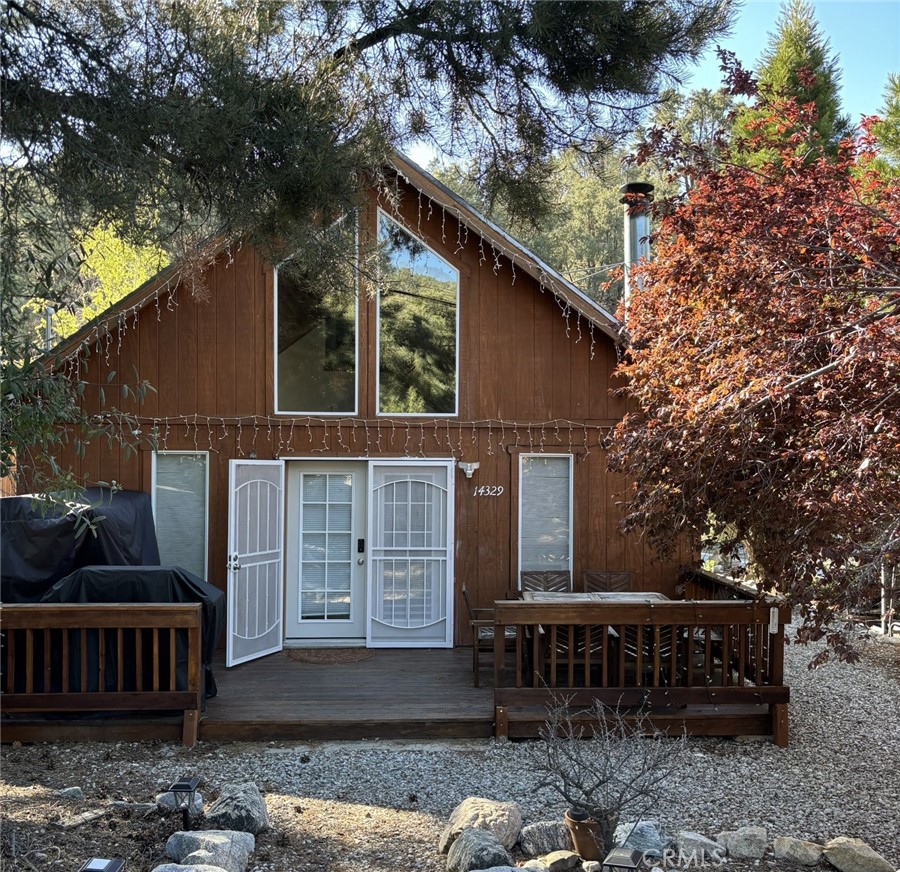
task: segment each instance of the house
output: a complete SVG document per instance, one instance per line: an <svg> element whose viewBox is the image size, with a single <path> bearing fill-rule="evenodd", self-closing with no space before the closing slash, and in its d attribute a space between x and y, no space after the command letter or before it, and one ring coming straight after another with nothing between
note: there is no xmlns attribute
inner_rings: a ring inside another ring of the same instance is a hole
<svg viewBox="0 0 900 872"><path fill-rule="evenodd" d="M323 307L305 290L247 246L220 252L208 274L210 299L197 302L167 273L145 284L63 345L64 366L88 383L83 403L95 415L114 405L136 417L141 435L156 434L157 451L148 446L129 456L96 440L71 464L86 480L112 482L152 494L162 560L184 566L229 592L228 663L233 665L290 645L449 647L470 642L459 590L463 581L477 605L504 598L524 570L627 570L636 589L673 594L676 565L658 562L638 536L623 536L618 527L626 481L607 471L603 440L623 414L623 401L611 393L621 326L611 315L422 169L398 155L389 169L391 192L372 187L358 219L361 247L377 237L386 243L386 269L398 282L379 296L363 283L338 304ZM136 373L156 387L141 403L119 391Z"/></svg>

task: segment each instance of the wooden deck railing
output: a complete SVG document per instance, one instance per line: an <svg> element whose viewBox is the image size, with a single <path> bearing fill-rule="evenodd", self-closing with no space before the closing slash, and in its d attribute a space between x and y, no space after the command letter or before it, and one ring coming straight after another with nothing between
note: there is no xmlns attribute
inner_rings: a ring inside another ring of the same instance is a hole
<svg viewBox="0 0 900 872"><path fill-rule="evenodd" d="M711 600L665 601L658 603L561 603L502 601L495 603L494 681L498 736L519 710L541 708L561 697L575 706L589 706L596 700L614 707L649 707L650 713L682 709L685 726L691 732L691 707L697 707L697 718L750 706L766 706L768 731L779 745L787 744L787 706L790 689L784 686L784 625L790 621L790 611L785 605L739 599L734 601ZM515 627L515 644L507 651L505 628ZM759 715L747 721L758 726ZM740 730L739 719L731 723Z"/></svg>
<svg viewBox="0 0 900 872"><path fill-rule="evenodd" d="M684 599L693 600L761 600L772 605L778 605L781 601L776 597L760 597L754 584L729 579L703 570L687 570L681 573L679 587Z"/></svg>
<svg viewBox="0 0 900 872"><path fill-rule="evenodd" d="M201 604L122 604L23 604L2 606L2 681L2 706L4 713L161 711L177 710L184 711L183 744L193 745L197 739L201 700Z"/></svg>

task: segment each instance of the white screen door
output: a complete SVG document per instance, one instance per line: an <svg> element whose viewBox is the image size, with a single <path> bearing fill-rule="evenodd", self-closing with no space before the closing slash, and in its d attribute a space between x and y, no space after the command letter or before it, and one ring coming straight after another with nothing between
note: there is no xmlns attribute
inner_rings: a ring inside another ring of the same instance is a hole
<svg viewBox="0 0 900 872"><path fill-rule="evenodd" d="M373 462L370 468L369 521L369 586L370 594L368 644L373 647L452 647L452 624L451 601L453 572L452 483L451 464L441 462L405 464Z"/></svg>
<svg viewBox="0 0 900 872"><path fill-rule="evenodd" d="M322 645L361 644L365 638L365 537L366 485L367 463L363 461L288 462L287 577L285 633L288 640L310 640Z"/></svg>
<svg viewBox="0 0 900 872"><path fill-rule="evenodd" d="M283 556L284 466L281 460L231 460L229 469L228 604L226 665L231 666L281 650L283 641L282 607L283 589Z"/></svg>

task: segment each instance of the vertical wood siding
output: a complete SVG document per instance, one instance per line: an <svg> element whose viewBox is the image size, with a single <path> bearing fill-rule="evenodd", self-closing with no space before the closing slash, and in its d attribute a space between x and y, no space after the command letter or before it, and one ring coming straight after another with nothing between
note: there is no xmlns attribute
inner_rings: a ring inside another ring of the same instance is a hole
<svg viewBox="0 0 900 872"><path fill-rule="evenodd" d="M210 451L209 581L224 588L227 532L228 459L246 457L252 449L260 459L278 456L423 456L477 460L481 466L471 481L457 474L455 570L458 588L464 580L477 604L491 602L516 586L518 539L517 497L519 456L524 450L574 453L574 577L586 569L630 570L637 588L673 593L676 561L657 563L643 540L619 533L619 505L627 492L624 477L608 474L598 428L611 426L623 413L623 401L609 393L617 354L612 342L572 311L566 316L553 294L471 234L459 230L454 215L434 206L430 220L412 189L406 189L400 212L407 226L460 271L459 417L447 420L375 419L375 301L368 288L360 288L359 418L297 420L274 417L273 342L274 321L273 274L249 245L221 254L208 274L209 300L195 301L182 289L164 290L138 313L128 314L81 366L89 383L84 395L84 408L100 413L102 384L106 403L140 415L142 432L158 427L160 449ZM95 439L81 460L70 451L67 459L88 482L116 480L128 488L151 490L149 448L130 458ZM121 385L134 383L135 371L157 388L141 405L122 396ZM373 237L377 205L373 195L364 214L361 240ZM456 603L458 643L469 640L462 598ZM474 497L473 485L503 486L501 497Z"/></svg>

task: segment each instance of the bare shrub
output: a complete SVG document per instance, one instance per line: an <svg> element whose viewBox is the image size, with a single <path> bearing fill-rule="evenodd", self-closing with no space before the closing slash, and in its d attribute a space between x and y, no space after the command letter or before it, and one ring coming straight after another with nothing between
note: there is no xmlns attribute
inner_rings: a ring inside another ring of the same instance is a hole
<svg viewBox="0 0 900 872"><path fill-rule="evenodd" d="M615 829L626 812L640 818L660 799L669 778L684 765L687 743L685 733L673 738L653 726L645 709L628 711L608 706L596 700L590 708L573 712L569 699L556 697L548 708L548 717L541 731L542 741L533 745L533 762L540 779L539 788L548 788L560 796L573 809L585 813L599 825L605 852L613 849Z"/></svg>

